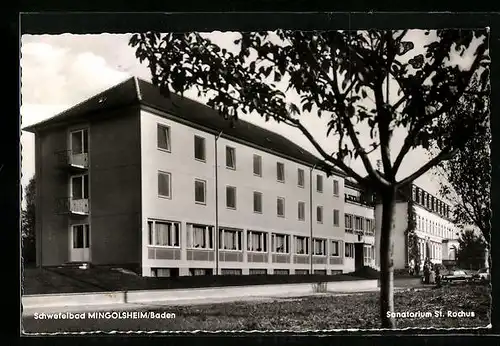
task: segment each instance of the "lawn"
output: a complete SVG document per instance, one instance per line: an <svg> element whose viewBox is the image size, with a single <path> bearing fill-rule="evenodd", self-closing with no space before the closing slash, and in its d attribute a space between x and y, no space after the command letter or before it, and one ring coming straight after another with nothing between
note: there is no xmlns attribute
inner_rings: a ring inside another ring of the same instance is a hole
<svg viewBox="0 0 500 346"><path fill-rule="evenodd" d="M139 331L184 331L205 330L209 331L224 330L289 330L294 331L344 329L350 328L365 329L375 329L380 327L378 293L364 293L366 294L318 296L282 300L215 304L208 305L167 307L148 309L148 311L175 313L175 319L128 319L120 320L114 319L56 320L35 320L31 318L24 318L24 327L26 332L84 331ZM430 312L432 317L396 318L398 328L436 328L485 327L489 324L490 304L490 287L483 285L460 285L433 289L400 291L395 293L395 312ZM475 317L447 317L447 311L460 312L473 312ZM443 315L436 318L435 311L442 311Z"/></svg>
<svg viewBox="0 0 500 346"><path fill-rule="evenodd" d="M96 292L130 290L172 289L256 285L277 284L308 283L342 281L357 281L367 277L363 275L355 275L358 273L331 275L243 275L239 276L231 275L207 276L159 277L143 277L118 271L114 268L97 266L84 270L70 267L36 268L26 268L24 272L23 285L23 295L39 294L70 293Z"/></svg>

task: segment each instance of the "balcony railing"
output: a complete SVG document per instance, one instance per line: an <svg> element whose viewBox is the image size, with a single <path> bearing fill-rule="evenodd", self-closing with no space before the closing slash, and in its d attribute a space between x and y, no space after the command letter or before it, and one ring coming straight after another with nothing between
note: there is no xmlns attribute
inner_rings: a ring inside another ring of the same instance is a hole
<svg viewBox="0 0 500 346"><path fill-rule="evenodd" d="M88 153L80 153L76 154L69 150L64 150L56 152L58 158L58 162L63 166L67 166L80 169L88 169L89 157Z"/></svg>
<svg viewBox="0 0 500 346"><path fill-rule="evenodd" d="M370 206L374 203L365 198L364 196L360 196L352 195L346 193L345 196L345 202L348 202L360 204L368 206Z"/></svg>
<svg viewBox="0 0 500 346"><path fill-rule="evenodd" d="M88 215L89 211L89 200L87 199L61 198L57 200L57 213L69 213L79 215Z"/></svg>

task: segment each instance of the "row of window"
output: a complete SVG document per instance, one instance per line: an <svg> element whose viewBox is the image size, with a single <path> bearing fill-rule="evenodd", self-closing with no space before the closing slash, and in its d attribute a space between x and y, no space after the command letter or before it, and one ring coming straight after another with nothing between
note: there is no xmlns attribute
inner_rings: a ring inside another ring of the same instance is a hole
<svg viewBox="0 0 500 346"><path fill-rule="evenodd" d="M423 206L444 217L450 218L450 206L445 203L437 198L431 195L422 189L414 185L412 187L412 199Z"/></svg>
<svg viewBox="0 0 500 346"><path fill-rule="evenodd" d="M428 244L423 240L422 239L419 243L419 250L422 261L426 258L438 260L442 260L442 245L434 242L429 242Z"/></svg>
<svg viewBox="0 0 500 346"><path fill-rule="evenodd" d="M243 237L246 232L247 240L247 251L256 252L270 252L280 254L291 254L292 236L288 234L272 233L249 230L245 231L236 229L219 228L219 249L224 250L243 251ZM180 223L167 221L150 220L148 223L149 245L172 247L180 248ZM310 238L305 236L293 236L293 240L295 243L295 254L310 254L310 249L314 255L326 256L329 252L330 256L341 256L340 251L340 247L341 241L318 238L313 238L312 247L310 245ZM188 224L186 233L187 239L186 247L190 249L199 249L212 250L215 248L214 239L214 227L205 225ZM354 254L353 250L345 253L347 258L349 254ZM352 246L352 242L348 247Z"/></svg>
<svg viewBox="0 0 500 346"><path fill-rule="evenodd" d="M345 216L345 228L347 232L354 230L363 231L365 231L369 233L374 233L374 220L346 213Z"/></svg>
<svg viewBox="0 0 500 346"><path fill-rule="evenodd" d="M418 215L416 217L416 222L417 230L436 236L448 239L454 239L453 229L442 224L438 222L427 219Z"/></svg>
<svg viewBox="0 0 500 346"><path fill-rule="evenodd" d="M158 194L160 197L171 198L172 194L171 189L171 173L158 171ZM194 184L194 201L198 204L206 204L207 200L206 193L206 180L195 179ZM233 186L226 186L226 207L230 209L237 209L237 188ZM263 213L263 192L253 191L253 213ZM285 217L285 197L277 197L276 202L276 212L278 217ZM298 220L304 221L306 212L305 210L306 206L305 202L299 201L297 205L297 214ZM323 223L323 206L316 206L316 219L318 223ZM333 225L339 227L340 211L334 208L333 213Z"/></svg>
<svg viewBox="0 0 500 346"><path fill-rule="evenodd" d="M170 131L170 127L158 123L158 148L170 152L171 150ZM194 158L199 161L204 162L206 161L206 142L204 138L195 134L194 139ZM226 168L236 170L236 148L230 146L226 146L225 153ZM262 156L255 154L253 156L253 172L254 176L262 177ZM276 162L276 178L278 182L285 183L285 164L282 162ZM305 174L304 169L298 168L297 173L297 185L303 188L305 185ZM322 194L324 189L323 182L323 175L318 174L316 178L316 190ZM339 180L333 180L333 196L339 196Z"/></svg>
<svg viewBox="0 0 500 346"><path fill-rule="evenodd" d="M151 268L151 273L153 277L179 277L179 268ZM213 269L205 268L190 268L189 271L191 276L198 276L213 275ZM243 270L234 268L221 268L221 275L243 275ZM316 269L312 272L315 274L322 275L327 275L328 273L331 275L337 275L342 274L342 270L334 270L328 271L325 269ZM249 268L249 275L268 275L268 269L263 269ZM290 275L290 269L274 269L273 272L274 275ZM295 269L295 275L309 275L309 270L305 269Z"/></svg>

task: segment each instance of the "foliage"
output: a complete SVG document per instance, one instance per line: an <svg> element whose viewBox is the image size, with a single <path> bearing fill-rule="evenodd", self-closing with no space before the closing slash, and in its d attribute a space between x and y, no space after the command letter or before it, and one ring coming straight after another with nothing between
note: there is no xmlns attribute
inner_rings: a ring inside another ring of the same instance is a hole
<svg viewBox="0 0 500 346"><path fill-rule="evenodd" d="M460 226L474 225L480 229L486 243L490 244L491 228L491 154L490 149L491 131L489 125L479 127L474 135L469 139L464 147L450 160L441 164L441 171L445 178L440 191L442 195L455 202L456 206L453 213L454 221ZM486 121L489 121L489 108L488 99L480 108L467 98L461 104L457 115L469 111L486 113Z"/></svg>
<svg viewBox="0 0 500 346"><path fill-rule="evenodd" d="M412 201L410 200L408 204L408 226L406 230L406 234L408 241L409 262L413 260L415 264L421 267L421 258L420 249L418 245L418 237L415 232L416 228L416 215L414 206Z"/></svg>
<svg viewBox="0 0 500 346"><path fill-rule="evenodd" d="M393 320L386 319L384 311L393 310L393 298L389 283L393 274L391 232L396 190L408 187L413 181L443 161L451 158L484 123L484 112L460 112L460 116L453 116L465 94L479 107L488 93L489 67L487 30L446 29L425 32L426 43L422 49L416 47L407 30L329 31L300 31L252 32L240 33L234 44L234 51L217 45L206 36L199 33L148 33L132 35L130 45L136 48L136 55L140 62L147 60L153 81L167 97L172 91L182 94L187 90L194 89L208 98L207 104L217 110L227 119L237 119L239 113L255 113L265 118L284 123L301 131L319 153L324 161L324 170L341 169L360 184L382 195L383 212L380 242L381 294L381 313L383 326L394 326ZM301 121L308 114L316 114L320 117L327 117L326 135L337 139L337 151L330 155ZM405 157L414 148L437 148L439 153L407 177L397 180L397 174ZM393 134L396 129L406 129L407 135L398 154L393 156L390 147ZM368 175L360 174L344 162L349 158L360 159ZM360 138L359 124L368 125L370 142L367 147ZM381 169L375 169L368 154L377 150L381 153ZM452 62L467 54L470 62L466 68ZM477 88L471 90L470 81L474 76L478 82ZM296 94L300 103L289 99L291 93Z"/></svg>
<svg viewBox="0 0 500 346"><path fill-rule="evenodd" d="M35 212L36 184L34 176L29 182L25 189L25 209L21 211L21 224L22 246L22 255L25 263L34 263L36 260L36 243L35 236L36 238L35 224L36 216Z"/></svg>
<svg viewBox="0 0 500 346"><path fill-rule="evenodd" d="M459 247L457 253L457 263L460 268L467 269L479 269L483 267L484 263L484 257L486 244L481 237L475 234L474 230L465 230L458 239L459 243Z"/></svg>
<svg viewBox="0 0 500 346"><path fill-rule="evenodd" d="M274 33L266 32L241 33L235 43L236 53L220 47L199 33L149 33L133 35L130 41L140 61L148 60L153 83L159 86L167 96L171 90L181 93L194 87L201 94L210 95L208 105L214 107L226 118L237 118L238 113L256 113L268 119L272 118L301 130L327 162L342 169L362 184L381 187L393 184L402 161L410 149L420 147L427 149L437 145L441 152L415 173L400 181L398 185L408 184L444 159L450 158L478 126L478 114L468 113L457 122L446 122L447 118L468 88L471 77L481 69L479 80L485 84L489 77L486 34L485 30L436 30L434 39L429 39L423 53L414 52L414 42L405 41L408 31L338 31L316 32L278 30ZM302 124L300 115L311 113L330 118L325 132L338 135L338 153L329 155ZM404 145L392 164L389 146L393 131L400 127L408 128L409 133ZM462 55L476 40L480 41L469 69L462 69L447 62L455 55ZM343 162L347 156L361 158L369 176L363 178ZM367 123L370 127L371 149L362 147L356 125L361 122ZM368 152L380 148L383 166L383 173L374 169L368 157ZM285 92L291 90L299 95L301 105L287 100ZM397 97L387 97L390 83L397 85ZM346 138L350 140L351 146L347 145Z"/></svg>

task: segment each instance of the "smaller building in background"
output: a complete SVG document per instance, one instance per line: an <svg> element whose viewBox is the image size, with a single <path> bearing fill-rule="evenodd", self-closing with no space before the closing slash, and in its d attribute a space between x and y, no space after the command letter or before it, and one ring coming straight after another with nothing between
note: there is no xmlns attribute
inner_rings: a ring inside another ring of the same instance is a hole
<svg viewBox="0 0 500 346"><path fill-rule="evenodd" d="M399 192L397 199L393 224L393 257L395 270L408 268L410 262L409 235L412 231L417 237L417 244L419 251L421 264L427 258L433 263L442 263L455 257L458 240L458 230L451 219L452 214L451 205L413 184L410 188ZM378 202L375 207L376 231L376 248L378 253L382 215L382 205ZM410 227L412 218L414 222L413 231ZM380 262L376 260L376 267Z"/></svg>

